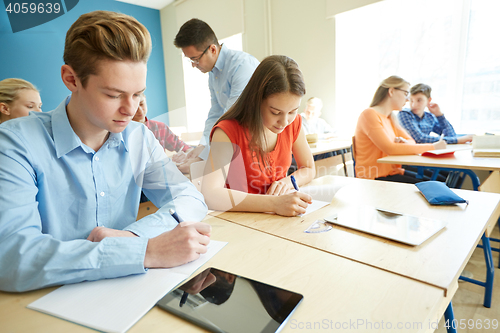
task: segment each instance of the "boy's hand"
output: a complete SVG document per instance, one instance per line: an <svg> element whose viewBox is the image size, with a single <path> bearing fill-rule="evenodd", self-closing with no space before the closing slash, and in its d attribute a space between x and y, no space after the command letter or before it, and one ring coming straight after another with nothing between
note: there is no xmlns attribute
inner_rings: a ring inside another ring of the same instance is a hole
<svg viewBox="0 0 500 333"><path fill-rule="evenodd" d="M463 136L457 137L457 143L459 144L463 144L469 142L471 142L473 138L473 135L465 135Z"/></svg>
<svg viewBox="0 0 500 333"><path fill-rule="evenodd" d="M149 239L144 260L144 268L166 268L178 266L196 260L202 254L207 252L207 247L210 241L211 225L201 222L182 222L171 231L165 232L156 237Z"/></svg>
<svg viewBox="0 0 500 333"><path fill-rule="evenodd" d="M194 157L196 158L187 159L181 164L180 164L177 166L180 171L184 174L186 174L190 173L190 166L192 163L202 161L202 159L198 157Z"/></svg>
<svg viewBox="0 0 500 333"><path fill-rule="evenodd" d="M91 232L87 239L88 240L94 242L99 242L103 239L107 237L136 237L138 236L129 231L119 230L103 227L95 227Z"/></svg>
<svg viewBox="0 0 500 333"><path fill-rule="evenodd" d="M181 150L179 152L172 156L172 161L176 163L180 163L184 162L187 158L187 154Z"/></svg>
<svg viewBox="0 0 500 333"><path fill-rule="evenodd" d="M439 117L443 115L443 114L440 109L439 105L435 103L429 103L428 106L429 111L437 117Z"/></svg>
<svg viewBox="0 0 500 333"><path fill-rule="evenodd" d="M203 145L198 145L198 146L191 150L187 153L187 159L190 159L198 157L201 152L205 149L205 146Z"/></svg>

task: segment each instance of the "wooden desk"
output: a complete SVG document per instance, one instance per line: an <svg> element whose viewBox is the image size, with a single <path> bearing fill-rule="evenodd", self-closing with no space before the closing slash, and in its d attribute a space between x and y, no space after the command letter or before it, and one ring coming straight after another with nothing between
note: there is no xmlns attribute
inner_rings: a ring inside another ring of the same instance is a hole
<svg viewBox="0 0 500 333"><path fill-rule="evenodd" d="M415 185L334 176L324 177L332 187L338 179L340 188L331 204L304 217L284 217L270 214L254 213L212 212L218 217L286 239L401 275L441 288L446 296L452 290L459 276L484 232L487 225L495 222L500 214L500 194L486 193L463 190L454 190L471 203L467 206L430 206L421 195ZM448 221L448 226L419 246L414 247L336 225L328 232L315 234L303 233L315 220L329 216L355 203L440 220Z"/></svg>
<svg viewBox="0 0 500 333"><path fill-rule="evenodd" d="M206 221L212 225L212 238L230 243L197 272L212 266L251 278L298 292L304 295L304 299L282 332L319 331L310 329L297 329L303 324L312 323L333 325L324 331L353 332L349 327L349 322L361 320L377 323L391 323L392 329L368 330L372 332L402 332L396 326L398 322L407 323L412 327L404 332L433 332L429 327L429 321L434 322L438 321L442 315L457 287L445 297L440 289L394 274L345 259L337 256L215 218L211 218ZM26 308L28 304L56 288L47 288L42 290L24 293L0 293L0 319L2 331L12 332L95 332L88 328ZM137 324L136 323L128 332L197 332L202 330L154 306ZM345 329L335 329L335 323L343 324ZM358 326L358 332L369 331ZM420 329L414 323L422 323Z"/></svg>
<svg viewBox="0 0 500 333"><path fill-rule="evenodd" d="M472 157L472 150L459 150L461 151L456 151L452 157L442 158L427 157L418 155L401 155L387 156L377 160L378 163L400 164L416 166L438 167L445 168L476 170L494 171L493 176L485 181L481 187L487 188L486 192L500 193L499 185L494 183L497 179L496 175L500 169L500 158L486 158ZM489 238L496 222L490 224L486 230L486 234Z"/></svg>
<svg viewBox="0 0 500 333"><path fill-rule="evenodd" d="M381 158L377 160L378 163L399 164L421 166L451 168L477 170L486 170L491 171L500 170L500 158L486 158L472 157L472 150L459 150L461 151L456 151L452 157L441 158L437 157L427 157L419 155L394 155Z"/></svg>
<svg viewBox="0 0 500 333"><path fill-rule="evenodd" d="M321 154L326 153L348 149L350 148L352 143L351 140L339 139L337 139L333 138L335 139L324 140L320 140L313 144L311 144L315 146L310 148L313 155L313 156Z"/></svg>
<svg viewBox="0 0 500 333"><path fill-rule="evenodd" d="M352 142L351 140L347 140L343 139L334 138L327 140L321 140L311 145L315 146L310 148L313 156L337 151L341 151L342 161L345 176L348 176L347 170L346 163L345 153L350 149Z"/></svg>

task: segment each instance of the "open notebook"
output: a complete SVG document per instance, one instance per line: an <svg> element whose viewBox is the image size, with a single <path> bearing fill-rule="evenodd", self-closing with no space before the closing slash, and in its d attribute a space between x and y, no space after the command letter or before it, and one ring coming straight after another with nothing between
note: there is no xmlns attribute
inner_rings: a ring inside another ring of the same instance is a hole
<svg viewBox="0 0 500 333"><path fill-rule="evenodd" d="M449 157L453 156L455 151L464 150L471 150L472 146L464 144L459 144L461 145L448 145L446 149L440 149L428 151L421 154L422 156L433 157Z"/></svg>

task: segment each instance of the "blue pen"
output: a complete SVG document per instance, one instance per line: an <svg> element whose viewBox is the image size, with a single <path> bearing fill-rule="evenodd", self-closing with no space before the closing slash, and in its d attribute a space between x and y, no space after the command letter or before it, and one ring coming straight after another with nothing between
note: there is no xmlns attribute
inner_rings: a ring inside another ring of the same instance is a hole
<svg viewBox="0 0 500 333"><path fill-rule="evenodd" d="M173 209L169 209L169 212L171 215L178 223L183 222L183 221Z"/></svg>
<svg viewBox="0 0 500 333"><path fill-rule="evenodd" d="M291 177L291 181L296 191L299 191L299 188L297 184L294 176L292 175L293 176L289 176Z"/></svg>
<svg viewBox="0 0 500 333"><path fill-rule="evenodd" d="M183 222L183 221L173 209L169 209L169 212L171 215L178 223ZM181 298L179 306L182 307L186 302L188 297L188 293L184 291L184 292Z"/></svg>

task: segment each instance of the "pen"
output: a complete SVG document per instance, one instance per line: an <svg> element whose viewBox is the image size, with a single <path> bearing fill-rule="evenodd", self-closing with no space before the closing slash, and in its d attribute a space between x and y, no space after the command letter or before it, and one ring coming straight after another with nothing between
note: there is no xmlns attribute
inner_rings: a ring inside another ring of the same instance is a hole
<svg viewBox="0 0 500 333"><path fill-rule="evenodd" d="M169 209L169 212L171 215L178 223L183 222L183 221L173 209ZM184 291L184 292L181 298L179 305L181 307L186 303L188 295L188 293Z"/></svg>
<svg viewBox="0 0 500 333"><path fill-rule="evenodd" d="M294 176L292 175L291 177L290 175L291 181L296 191L299 191L299 188L297 184Z"/></svg>
<svg viewBox="0 0 500 333"><path fill-rule="evenodd" d="M183 221L173 209L169 209L169 212L171 215L178 223L183 222Z"/></svg>
<svg viewBox="0 0 500 333"><path fill-rule="evenodd" d="M179 305L181 307L185 304L187 300L188 294L185 290L181 298Z"/></svg>
<svg viewBox="0 0 500 333"><path fill-rule="evenodd" d="M443 140L444 136L444 134L441 134L440 139L441 140Z"/></svg>

